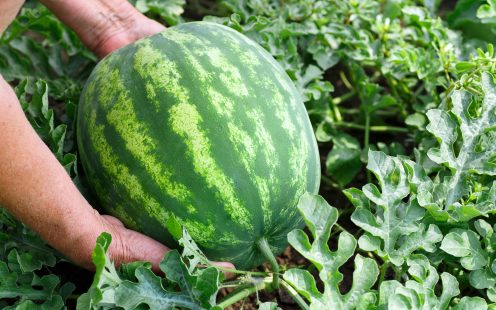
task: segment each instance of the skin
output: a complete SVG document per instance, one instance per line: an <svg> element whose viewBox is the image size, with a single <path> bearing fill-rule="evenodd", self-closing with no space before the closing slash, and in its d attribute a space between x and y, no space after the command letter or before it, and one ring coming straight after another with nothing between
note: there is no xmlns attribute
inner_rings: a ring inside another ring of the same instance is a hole
<svg viewBox="0 0 496 310"><path fill-rule="evenodd" d="M144 235L128 229L116 218L100 214L86 201L63 168L29 123L24 114L13 90L0 75L0 176L0 205L36 232L49 244L75 263L90 270L94 269L91 256L97 238L104 230L112 235L113 241L109 249L109 255L117 265L138 260L151 262L154 271L159 271L159 263L169 249L160 243ZM101 58L113 51L146 36L162 31L165 27L141 14L126 0L42 0L41 2L59 18L76 32L84 44ZM16 15L24 1L17 0L1 0L0 5L0 34L4 31ZM231 263L218 263L221 267L234 268Z"/></svg>

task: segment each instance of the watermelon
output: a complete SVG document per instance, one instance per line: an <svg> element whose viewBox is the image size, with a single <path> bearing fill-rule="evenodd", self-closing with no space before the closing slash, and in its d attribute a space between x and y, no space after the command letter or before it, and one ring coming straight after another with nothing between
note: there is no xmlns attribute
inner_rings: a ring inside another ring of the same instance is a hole
<svg viewBox="0 0 496 310"><path fill-rule="evenodd" d="M320 166L317 146L311 125L302 100L293 83L282 68L269 53L245 36L225 26L207 22L191 22L169 28L161 33L140 40L111 53L96 66L83 89L78 110L77 132L79 153L88 182L104 210L120 219L127 227L140 231L170 246L175 244L167 228L171 216L184 226L208 257L213 260L229 261L243 270L258 265L269 258L262 245L277 255L287 246L287 233L303 224L296 207L300 196L306 192L317 193L320 182Z"/></svg>

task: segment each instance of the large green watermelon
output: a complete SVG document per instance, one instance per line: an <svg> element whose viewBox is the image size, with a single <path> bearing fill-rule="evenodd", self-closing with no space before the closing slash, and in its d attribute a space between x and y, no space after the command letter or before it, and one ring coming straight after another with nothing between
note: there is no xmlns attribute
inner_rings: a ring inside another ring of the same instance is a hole
<svg viewBox="0 0 496 310"><path fill-rule="evenodd" d="M305 191L317 193L320 181L320 166L317 146L309 119L301 99L291 80L269 53L241 34L225 26L204 22L194 22L179 25L115 51L100 62L90 76L82 93L79 107L77 129L80 157L88 179L102 206L127 225L169 245L173 242L166 228L166 221L173 213L211 259L233 262L238 268L247 268L260 264L265 259L257 245L264 237L275 255L280 253L287 244L287 233L303 224L295 205Z"/></svg>

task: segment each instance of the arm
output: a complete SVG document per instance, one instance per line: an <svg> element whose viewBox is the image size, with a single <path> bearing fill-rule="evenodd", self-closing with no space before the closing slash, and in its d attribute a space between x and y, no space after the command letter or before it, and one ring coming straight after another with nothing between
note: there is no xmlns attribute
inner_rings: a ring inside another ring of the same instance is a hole
<svg viewBox="0 0 496 310"><path fill-rule="evenodd" d="M154 270L158 270L158 264L168 248L148 237L127 229L115 218L108 216L102 216L88 204L58 161L29 124L12 89L0 76L0 154L0 204L16 217L38 233L45 241L65 255L74 262L88 269L92 269L91 253L98 235L104 231L111 233L114 239L108 253L117 264L138 260L147 260L152 262ZM96 0L90 1L46 1L46 5L53 7L57 14L64 16L66 21L76 27L76 31L84 38L86 44L102 56L111 51L135 40L137 33L126 35L125 28L145 17L141 15L131 7L126 7L125 0L101 2ZM16 15L23 2L22 0L2 0L0 4L0 30L4 30ZM117 14L112 25L106 25L104 16L111 14L110 3L127 12L123 15ZM119 16L129 18L119 22ZM100 14L95 14L95 7Z"/></svg>

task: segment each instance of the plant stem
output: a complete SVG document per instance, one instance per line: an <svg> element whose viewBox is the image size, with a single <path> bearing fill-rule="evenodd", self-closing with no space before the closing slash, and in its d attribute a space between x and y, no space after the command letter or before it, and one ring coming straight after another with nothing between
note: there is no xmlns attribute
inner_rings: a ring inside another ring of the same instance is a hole
<svg viewBox="0 0 496 310"><path fill-rule="evenodd" d="M346 87L351 90L352 88L353 90L353 87L347 78L344 72L342 71L341 70L339 74L341 79Z"/></svg>
<svg viewBox="0 0 496 310"><path fill-rule="evenodd" d="M250 287L240 287L227 296L224 300L217 304L217 306L223 309L247 297L256 292L258 289L256 286L252 285L248 286Z"/></svg>
<svg viewBox="0 0 496 310"><path fill-rule="evenodd" d="M365 129L364 136L364 151L365 149L368 153L369 146L370 128L370 113L367 112L365 115L365 126L364 131ZM367 180L370 184L371 180L371 175L369 170L367 168L366 172Z"/></svg>
<svg viewBox="0 0 496 310"><path fill-rule="evenodd" d="M343 227L339 224L336 222L333 227L334 230L331 232L330 237L330 238L336 235L337 233L346 232L350 234L351 234L347 229Z"/></svg>
<svg viewBox="0 0 496 310"><path fill-rule="evenodd" d="M353 97L356 93L356 91L354 90L349 91L351 92L346 93L339 97L333 98L332 101L333 104L338 105L341 103L346 101Z"/></svg>
<svg viewBox="0 0 496 310"><path fill-rule="evenodd" d="M347 230L348 229L346 229L336 222L334 225L337 229L341 231L345 231L349 233Z"/></svg>
<svg viewBox="0 0 496 310"><path fill-rule="evenodd" d="M343 114L353 115L354 114L358 114L362 112L362 110L358 108L345 108L341 107L339 111ZM375 111L376 116L377 115L384 116L397 116L398 112L397 110L391 110L381 110Z"/></svg>
<svg viewBox="0 0 496 310"><path fill-rule="evenodd" d="M272 251L271 250L269 245L265 237L261 237L256 243L258 248L263 255L269 262L272 268L273 276L272 286L275 289L279 287L279 266Z"/></svg>
<svg viewBox="0 0 496 310"><path fill-rule="evenodd" d="M338 184L328 177L322 174L321 176L321 180L328 185L334 188L340 188L340 186Z"/></svg>
<svg viewBox="0 0 496 310"><path fill-rule="evenodd" d="M395 273L395 280L399 281L401 280L401 276L402 272L401 267L397 267L393 266L393 269Z"/></svg>
<svg viewBox="0 0 496 310"><path fill-rule="evenodd" d="M334 104L332 100L330 100L330 104L332 111L332 113L334 121L339 122L343 120L340 110L337 106L338 105Z"/></svg>
<svg viewBox="0 0 496 310"><path fill-rule="evenodd" d="M381 268L379 281L378 284L379 289L381 284L384 281L386 273L389 267L389 261L388 261L384 263Z"/></svg>
<svg viewBox="0 0 496 310"><path fill-rule="evenodd" d="M285 281L283 280L281 280L281 285L289 294L293 299L299 306L300 308L304 310L308 310L309 308L309 306L307 304L294 288Z"/></svg>
<svg viewBox="0 0 496 310"><path fill-rule="evenodd" d="M406 128L394 126L369 126L369 132L391 132L406 133L410 131ZM353 129L366 130L366 126L358 124L351 123L345 122L337 122L332 124L338 127L343 127Z"/></svg>
<svg viewBox="0 0 496 310"><path fill-rule="evenodd" d="M219 266L211 264L211 266L212 266L221 271L224 272L235 274L239 274L255 276L259 276L264 277L268 275L268 273L266 272L259 272L245 271L229 268Z"/></svg>
<svg viewBox="0 0 496 310"><path fill-rule="evenodd" d="M270 277L268 277L259 282L255 283L256 282L245 284L247 285L240 286L225 297L222 301L217 304L217 306L223 309L245 298L258 291L271 287L270 283L274 280Z"/></svg>
<svg viewBox="0 0 496 310"><path fill-rule="evenodd" d="M353 212L354 212L354 208L351 208L347 207L349 208L338 209L339 213L339 216L340 218Z"/></svg>

